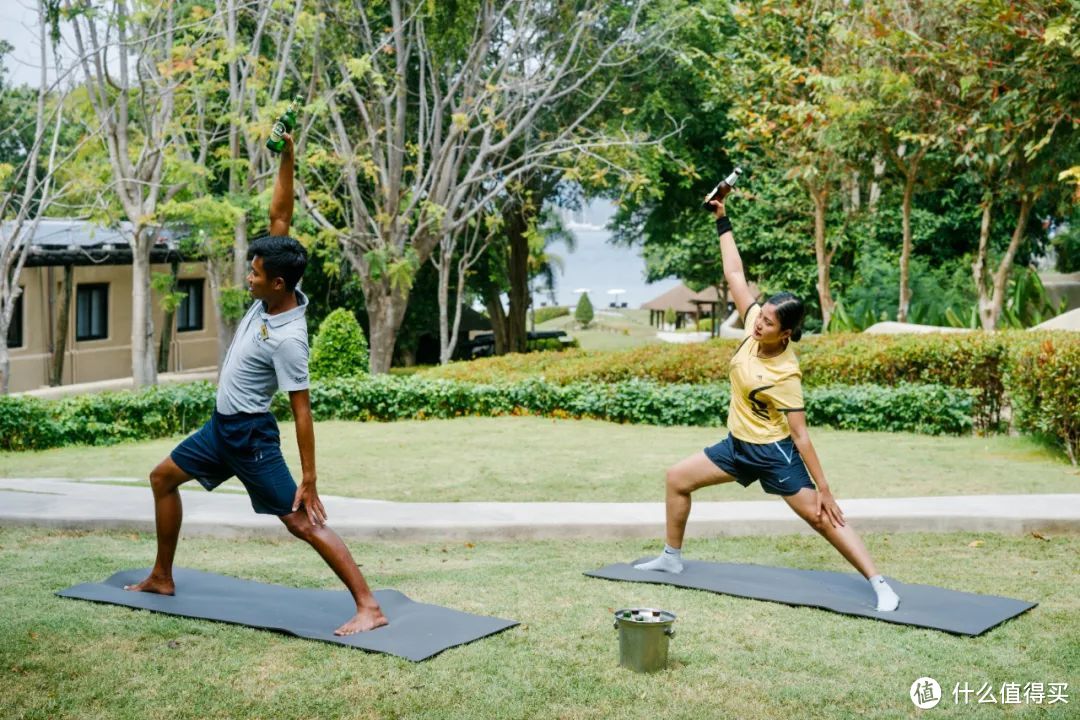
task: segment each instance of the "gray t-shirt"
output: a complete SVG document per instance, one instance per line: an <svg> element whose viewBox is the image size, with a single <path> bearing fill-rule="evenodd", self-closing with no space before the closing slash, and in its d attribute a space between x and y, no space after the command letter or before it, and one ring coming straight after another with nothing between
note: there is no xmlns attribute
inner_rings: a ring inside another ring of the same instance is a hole
<svg viewBox="0 0 1080 720"><path fill-rule="evenodd" d="M266 307L262 301L255 301L240 322L221 369L216 402L217 412L228 415L239 413L262 413L269 410L272 397L277 390L288 391L302 390L309 388L308 367L309 346L305 316L308 299L298 288L295 292L299 307L273 315L265 313Z"/></svg>

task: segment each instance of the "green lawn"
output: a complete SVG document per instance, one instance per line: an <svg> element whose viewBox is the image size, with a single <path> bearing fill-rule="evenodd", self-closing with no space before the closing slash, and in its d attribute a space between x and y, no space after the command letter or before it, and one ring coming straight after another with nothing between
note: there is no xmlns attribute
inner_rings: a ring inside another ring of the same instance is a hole
<svg viewBox="0 0 1080 720"><path fill-rule="evenodd" d="M660 342L656 337L657 329L649 326L649 311L638 309L619 309L597 308L595 318L588 329L580 329L573 315L559 317L537 325L537 331L564 330L579 341L583 350L623 350Z"/></svg>
<svg viewBox="0 0 1080 720"><path fill-rule="evenodd" d="M581 571L654 551L654 543L619 542L350 545L374 587L395 587L415 599L520 620L521 626L420 663L244 628L58 598L52 593L72 584L103 579L119 569L149 565L155 548L152 536L0 528L0 684L4 689L0 718L376 718L769 719L906 718L920 716L908 697L909 686L922 675L938 679L947 696L934 712L951 717L1075 718L1080 664L1080 535L1049 537L955 534L866 536L871 551L887 573L903 580L1038 601L1040 606L977 639L818 611L668 587L616 583L585 578ZM284 537L280 542L184 539L178 565L301 587L335 588L337 582L307 546ZM612 610L629 606L659 606L677 613L670 668L648 678L620 669ZM687 548L696 558L847 571L844 561L818 537L787 536L694 541ZM977 688L983 683L1069 682L1070 705L953 705L951 688L964 681Z"/></svg>
<svg viewBox="0 0 1080 720"><path fill-rule="evenodd" d="M590 501L661 501L664 468L722 438L726 431L709 428L669 428L528 417L505 417L387 423L324 422L316 426L319 481L322 493L400 501ZM1080 472L1052 452L1025 438L934 437L910 434L860 433L813 429L811 433L834 491L839 498L988 494L1080 492ZM0 477L113 477L144 478L181 438L173 438L101 448L71 447L39 452L0 454ZM694 497L706 500L762 500L763 494L755 487L726 486L706 489ZM284 451L295 474L300 468L292 424L281 426Z"/></svg>

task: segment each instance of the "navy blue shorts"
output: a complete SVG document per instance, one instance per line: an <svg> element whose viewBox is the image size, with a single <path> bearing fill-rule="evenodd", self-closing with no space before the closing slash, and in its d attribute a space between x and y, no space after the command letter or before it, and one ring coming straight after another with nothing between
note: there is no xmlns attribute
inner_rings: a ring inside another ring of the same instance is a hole
<svg viewBox="0 0 1080 720"><path fill-rule="evenodd" d="M767 444L758 444L742 441L730 435L726 439L715 445L704 449L706 456L721 469L732 476L745 487L759 480L765 493L787 496L793 495L804 488L816 488L791 437Z"/></svg>
<svg viewBox="0 0 1080 720"><path fill-rule="evenodd" d="M234 475L244 484L256 513L281 516L291 513L297 487L281 453L279 429L272 413L223 415L215 411L210 420L198 431L181 442L171 453L172 460L186 473L194 476L209 492Z"/></svg>

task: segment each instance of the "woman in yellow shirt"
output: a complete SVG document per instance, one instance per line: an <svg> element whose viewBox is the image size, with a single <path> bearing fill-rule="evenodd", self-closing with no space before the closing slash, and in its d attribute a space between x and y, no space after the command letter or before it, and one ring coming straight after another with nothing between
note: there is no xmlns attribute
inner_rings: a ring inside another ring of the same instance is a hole
<svg viewBox="0 0 1080 720"><path fill-rule="evenodd" d="M744 318L745 337L730 363L731 398L728 419L729 436L723 441L677 463L666 473L666 546L659 558L634 566L638 569L678 573L682 571L681 549L693 491L706 486L735 481L746 487L758 480L766 493L782 496L790 507L839 551L869 581L877 597L877 611L895 611L900 599L879 573L858 534L844 520L844 516L830 490L807 429L803 403L799 362L790 344L800 339L804 309L800 300L790 293L778 293L759 306L750 291L723 203L713 201L725 276L740 315Z"/></svg>

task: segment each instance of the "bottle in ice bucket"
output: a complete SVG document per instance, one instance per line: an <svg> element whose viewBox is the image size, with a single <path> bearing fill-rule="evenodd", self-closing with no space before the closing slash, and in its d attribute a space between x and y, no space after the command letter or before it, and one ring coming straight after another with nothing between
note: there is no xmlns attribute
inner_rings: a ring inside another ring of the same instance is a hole
<svg viewBox="0 0 1080 720"><path fill-rule="evenodd" d="M703 204L704 209L712 212L713 208L709 202L716 201L722 201L731 191L739 178L742 172L741 168L735 167L730 175L720 182L707 196Z"/></svg>
<svg viewBox="0 0 1080 720"><path fill-rule="evenodd" d="M293 101L275 123L272 129L270 137L267 141L266 145L273 153L280 153L284 150L286 142L283 138L285 133L291 133L296 126L296 119L297 111L302 103L302 98L297 97Z"/></svg>

